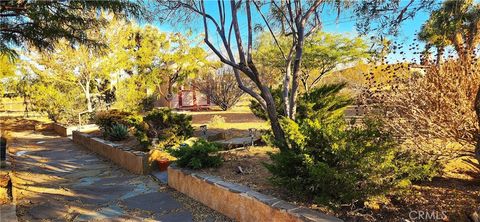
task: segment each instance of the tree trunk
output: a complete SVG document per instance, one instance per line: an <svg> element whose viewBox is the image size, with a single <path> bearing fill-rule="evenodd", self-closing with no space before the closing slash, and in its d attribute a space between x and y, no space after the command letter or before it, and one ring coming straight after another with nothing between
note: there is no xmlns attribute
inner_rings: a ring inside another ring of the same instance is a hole
<svg viewBox="0 0 480 222"><path fill-rule="evenodd" d="M480 85L477 90L476 98L475 99L474 106L477 117L477 121L480 126ZM475 157L479 163L480 165L480 132L477 132L477 138L475 150Z"/></svg>
<svg viewBox="0 0 480 222"><path fill-rule="evenodd" d="M444 47L437 47L437 52L436 65L439 70L441 66L442 62L443 64L443 59L444 49L445 51Z"/></svg>
<svg viewBox="0 0 480 222"><path fill-rule="evenodd" d="M25 94L23 99L24 99L23 105L24 103L24 116L25 114L27 118L29 117L29 113L28 104L27 95Z"/></svg>
<svg viewBox="0 0 480 222"><path fill-rule="evenodd" d="M284 102L283 107L284 105L284 113L286 117L290 117L290 108L291 104L289 102L289 88L290 84L291 68L291 58L288 62L287 60L286 70L283 84L282 101Z"/></svg>
<svg viewBox="0 0 480 222"><path fill-rule="evenodd" d="M167 91L166 95L164 97L168 104L168 108L171 108L172 106L171 102L173 99L173 86L174 82L170 79L169 79Z"/></svg>
<svg viewBox="0 0 480 222"><path fill-rule="evenodd" d="M270 91L267 87L263 87L262 90L262 97L264 98L266 105L266 110L270 123L274 137L275 140L280 149L280 150L284 150L288 149L288 146L286 142L285 135L285 134L280 124L278 114L276 109L276 105L274 101L273 97Z"/></svg>
<svg viewBox="0 0 480 222"><path fill-rule="evenodd" d="M93 112L93 107L91 99L90 89L90 85L88 80L87 83L85 87L85 95L87 102L87 108L88 112Z"/></svg>
<svg viewBox="0 0 480 222"><path fill-rule="evenodd" d="M303 54L303 48L305 35L304 34L304 26L305 26L304 22L300 21L295 21L297 28L297 32L298 39L295 46L295 59L293 63L292 84L290 94L290 102L289 100L290 109L289 111L290 115L289 117L293 120L295 120L297 103L296 105L299 83L299 77L301 69L301 65Z"/></svg>

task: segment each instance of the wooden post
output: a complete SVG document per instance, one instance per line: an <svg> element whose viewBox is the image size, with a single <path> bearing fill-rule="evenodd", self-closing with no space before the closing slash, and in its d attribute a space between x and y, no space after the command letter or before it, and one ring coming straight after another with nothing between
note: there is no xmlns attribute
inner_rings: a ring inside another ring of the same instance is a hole
<svg viewBox="0 0 480 222"><path fill-rule="evenodd" d="M183 90L182 89L178 91L178 108L181 108L183 106L182 102L183 104L182 97Z"/></svg>
<svg viewBox="0 0 480 222"><path fill-rule="evenodd" d="M192 89L193 105L194 109L198 110L197 101L196 95L196 91L194 87Z"/></svg>

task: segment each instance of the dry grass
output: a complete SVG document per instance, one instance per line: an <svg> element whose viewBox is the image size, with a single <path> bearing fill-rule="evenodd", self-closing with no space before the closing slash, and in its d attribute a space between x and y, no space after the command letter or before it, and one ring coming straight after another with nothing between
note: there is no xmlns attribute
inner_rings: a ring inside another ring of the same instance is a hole
<svg viewBox="0 0 480 222"><path fill-rule="evenodd" d="M253 122L235 123L231 123L225 122L227 123L220 124L216 124L215 127L209 127L209 129L216 130L227 130L232 129L243 130L247 130L251 128L255 128L258 130L265 130L270 129L270 125L266 122ZM205 125L203 124L192 124L193 127L197 129L202 125Z"/></svg>

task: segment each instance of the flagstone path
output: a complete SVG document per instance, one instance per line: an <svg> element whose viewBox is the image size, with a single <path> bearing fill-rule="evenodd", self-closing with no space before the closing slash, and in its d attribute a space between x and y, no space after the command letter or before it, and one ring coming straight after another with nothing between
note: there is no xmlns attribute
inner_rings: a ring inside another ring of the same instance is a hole
<svg viewBox="0 0 480 222"><path fill-rule="evenodd" d="M83 148L73 143L70 139L57 136L51 133L28 131L14 133L15 140L9 146L10 155L14 156L12 163L12 177L14 204L19 221L165 221L186 221L229 221L225 217L183 195L178 193L154 180L151 176L141 176L132 174L99 157Z"/></svg>

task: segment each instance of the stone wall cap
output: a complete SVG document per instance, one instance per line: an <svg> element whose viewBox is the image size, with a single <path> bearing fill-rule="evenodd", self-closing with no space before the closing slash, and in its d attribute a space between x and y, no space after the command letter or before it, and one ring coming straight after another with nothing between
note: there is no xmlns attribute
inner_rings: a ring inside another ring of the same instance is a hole
<svg viewBox="0 0 480 222"><path fill-rule="evenodd" d="M340 219L332 216L327 215L323 213L316 211L303 207L299 207L288 212L295 214L300 217L305 221L312 222L341 222L344 221Z"/></svg>
<svg viewBox="0 0 480 222"><path fill-rule="evenodd" d="M274 207L278 209L288 211L298 208L298 207L285 201L281 200L277 202L272 205L272 207Z"/></svg>
<svg viewBox="0 0 480 222"><path fill-rule="evenodd" d="M291 214L296 217L304 221L311 222L342 222L343 220L305 207L300 207L298 206L274 197L257 192L246 186L238 184L227 182L222 180L221 178L203 173L198 173L189 169L181 168L175 164L171 164L169 168L180 171L185 174L204 181L208 183L224 189L234 193L240 193L240 195L248 197L253 198L263 203L272 207Z"/></svg>
<svg viewBox="0 0 480 222"><path fill-rule="evenodd" d="M254 198L259 201L268 205L271 206L276 203L280 201L281 200L272 196L267 195L251 190L247 192L246 191L246 195L250 197Z"/></svg>

